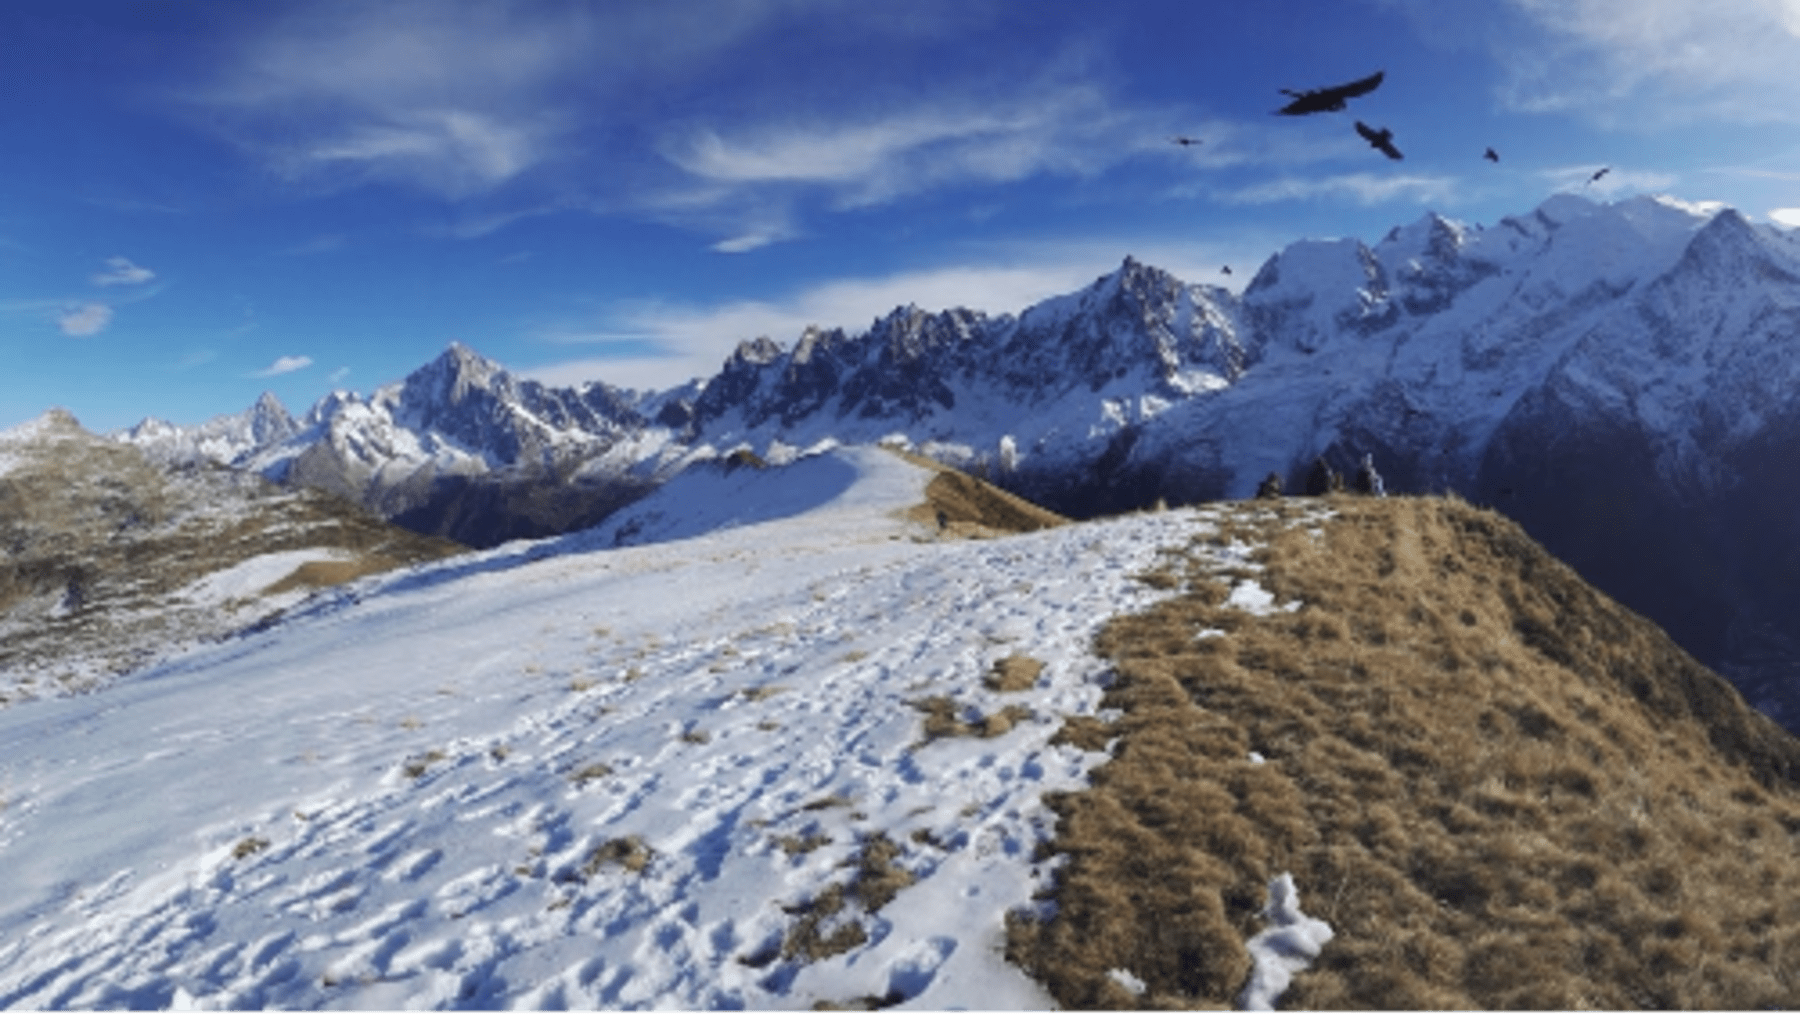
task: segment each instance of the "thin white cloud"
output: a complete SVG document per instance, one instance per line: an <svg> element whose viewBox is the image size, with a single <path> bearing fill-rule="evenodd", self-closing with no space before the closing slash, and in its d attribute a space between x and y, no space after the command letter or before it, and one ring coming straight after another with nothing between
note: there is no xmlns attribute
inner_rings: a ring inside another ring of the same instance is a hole
<svg viewBox="0 0 1800 1015"><path fill-rule="evenodd" d="M1772 222L1787 228L1800 228L1800 208L1779 208L1768 211L1767 216Z"/></svg>
<svg viewBox="0 0 1800 1015"><path fill-rule="evenodd" d="M334 386L341 384L351 373L351 369L346 366L341 366L330 373L327 378L328 383Z"/></svg>
<svg viewBox="0 0 1800 1015"><path fill-rule="evenodd" d="M1456 182L1448 177L1356 173L1317 178L1285 177L1233 190L1215 192L1216 199L1232 204L1262 204L1300 200L1349 198L1365 206L1400 200L1416 203L1442 203L1450 201L1456 193Z"/></svg>
<svg viewBox="0 0 1800 1015"><path fill-rule="evenodd" d="M238 41L236 58L185 97L202 114L194 120L220 130L289 180L331 189L380 181L460 200L497 190L549 163L582 156L580 134L630 121L632 108L777 18L806 15L806 0L690 0L681 4L499 4L450 0L386 0L382 4L324 0L290 8Z"/></svg>
<svg viewBox="0 0 1800 1015"><path fill-rule="evenodd" d="M745 252L798 234L791 222L795 202L814 194L837 211L881 205L924 192L966 184L1003 184L1043 175L1092 177L1116 165L1164 149L1167 112L1128 108L1091 84L1036 80L1017 83L1009 94L943 100L933 99L872 114L741 125L727 131L699 127L662 141L663 157L689 177L689 185L657 196L651 208L666 218L727 234L713 248L725 252Z"/></svg>
<svg viewBox="0 0 1800 1015"><path fill-rule="evenodd" d="M124 257L110 257L106 262L109 270L92 276L91 282L102 286L123 285L139 285L149 282L156 277L153 271L134 264Z"/></svg>
<svg viewBox="0 0 1800 1015"><path fill-rule="evenodd" d="M1493 48L1507 75L1499 93L1503 104L1520 111L1571 112L1591 116L1609 125L1654 128L1701 121L1740 123L1800 123L1800 76L1793 72L1800 59L1800 4L1792 0L1741 0L1719 3L1697 3L1692 0L1510 0L1510 7L1536 31L1500 33Z"/></svg>
<svg viewBox="0 0 1800 1015"><path fill-rule="evenodd" d="M346 243L346 237L339 233L320 235L290 247L282 249L279 253L285 256L312 256L332 252L343 248Z"/></svg>
<svg viewBox="0 0 1800 1015"><path fill-rule="evenodd" d="M312 365L313 361L309 356L284 356L278 358L269 366L253 374L254 377L264 378L282 375L304 369Z"/></svg>
<svg viewBox="0 0 1800 1015"><path fill-rule="evenodd" d="M113 316L113 308L101 303L90 303L65 311L58 318L58 325L64 335L74 337L88 337L103 331L110 323Z"/></svg>

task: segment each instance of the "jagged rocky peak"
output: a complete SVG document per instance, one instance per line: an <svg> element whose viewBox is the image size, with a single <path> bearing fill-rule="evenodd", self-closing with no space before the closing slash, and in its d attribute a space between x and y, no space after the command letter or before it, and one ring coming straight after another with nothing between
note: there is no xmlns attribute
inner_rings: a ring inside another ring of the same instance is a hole
<svg viewBox="0 0 1800 1015"><path fill-rule="evenodd" d="M765 336L759 336L753 340L742 340L726 361L723 368L730 370L736 367L765 365L779 358L784 352L782 345Z"/></svg>
<svg viewBox="0 0 1800 1015"><path fill-rule="evenodd" d="M512 377L505 369L459 342L453 341L439 357L408 376L403 382L400 395L402 404L430 416L443 409L461 404L473 392L495 393L498 387L511 387Z"/></svg>
<svg viewBox="0 0 1800 1015"><path fill-rule="evenodd" d="M847 340L844 332L838 328L826 329L816 325L808 325L803 329L790 358L790 366L807 366L822 356L836 352Z"/></svg>
<svg viewBox="0 0 1800 1015"><path fill-rule="evenodd" d="M265 390L248 411L246 420L252 440L256 445L261 446L283 440L300 430L299 424L276 395Z"/></svg>
<svg viewBox="0 0 1800 1015"><path fill-rule="evenodd" d="M986 314L959 307L934 314L924 311L915 304L907 304L876 320L869 334L880 346L883 356L893 363L909 364L922 359L938 350L953 349L979 337L986 322Z"/></svg>

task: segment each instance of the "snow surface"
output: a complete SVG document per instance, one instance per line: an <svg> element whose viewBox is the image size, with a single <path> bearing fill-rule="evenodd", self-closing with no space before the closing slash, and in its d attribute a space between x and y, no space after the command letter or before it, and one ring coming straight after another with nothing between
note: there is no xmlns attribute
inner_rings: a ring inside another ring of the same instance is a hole
<svg viewBox="0 0 1800 1015"><path fill-rule="evenodd" d="M208 575L175 592L172 597L193 605L223 606L245 600L262 597L265 589L290 575L298 568L307 563L349 560L356 556L350 550L336 551L312 548L267 553L248 558L232 566ZM287 596L265 598L255 605L265 611L276 606L287 606ZM296 602L305 597L302 593L291 598Z"/></svg>
<svg viewBox="0 0 1800 1015"><path fill-rule="evenodd" d="M1335 934L1326 922L1305 915L1300 909L1298 893L1291 874L1283 873L1270 882L1264 914L1271 926L1255 936L1246 944L1253 961L1252 977L1237 1001L1242 1010L1271 1011L1296 974L1306 969Z"/></svg>
<svg viewBox="0 0 1800 1015"><path fill-rule="evenodd" d="M602 550L598 533L513 545L360 581L317 598L275 628L184 655L99 695L28 703L0 713L0 1005L8 1007L795 1007L899 992L907 1007L1043 1008L1051 999L1001 957L1004 915L1050 884L1051 865L1030 859L1054 824L1040 794L1079 787L1104 754L1047 744L1063 714L1095 712L1110 671L1088 648L1102 622L1167 596L1130 577L1211 527L1204 510L1145 514L990 541L941 542L897 513L920 500L932 474L875 448L842 448L801 467L802 513L668 543ZM773 953L797 919L789 911L853 872L845 866L877 832L903 848L896 862L918 879L875 915L849 909L868 939L844 954L811 963ZM998 738L922 741L918 698L948 694L976 715L1021 703L1034 714ZM981 685L993 662L1018 651L1047 663L1035 689L1003 696ZM636 835L652 852L641 872L590 862L600 844ZM698 512L707 490L670 487L640 503L679 531L682 501Z"/></svg>

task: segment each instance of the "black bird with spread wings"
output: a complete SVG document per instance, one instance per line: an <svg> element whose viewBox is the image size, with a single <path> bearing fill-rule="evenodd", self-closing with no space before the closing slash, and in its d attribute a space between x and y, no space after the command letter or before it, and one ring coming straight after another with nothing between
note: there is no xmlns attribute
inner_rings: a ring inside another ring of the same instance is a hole
<svg viewBox="0 0 1800 1015"><path fill-rule="evenodd" d="M1499 162L1499 155L1492 147L1488 147L1485 152L1484 157L1486 160L1497 163Z"/></svg>
<svg viewBox="0 0 1800 1015"><path fill-rule="evenodd" d="M1598 181L1610 172L1610 167L1603 167L1591 175L1587 182L1590 185Z"/></svg>
<svg viewBox="0 0 1800 1015"><path fill-rule="evenodd" d="M1399 160L1403 158L1402 154L1392 142L1393 133L1391 129L1385 128L1378 130L1371 128L1360 120L1355 122L1355 129L1371 146L1381 151L1390 159Z"/></svg>
<svg viewBox="0 0 1800 1015"><path fill-rule="evenodd" d="M1295 116L1321 112L1342 111L1345 107L1348 99L1366 94L1376 89L1383 82L1384 72L1379 71L1369 77L1339 86L1297 92L1281 88L1282 93L1293 97L1293 101L1276 111L1276 115Z"/></svg>
<svg viewBox="0 0 1800 1015"><path fill-rule="evenodd" d="M1201 144L1201 139L1185 136L1178 136L1170 137L1171 142L1177 145L1184 147Z"/></svg>

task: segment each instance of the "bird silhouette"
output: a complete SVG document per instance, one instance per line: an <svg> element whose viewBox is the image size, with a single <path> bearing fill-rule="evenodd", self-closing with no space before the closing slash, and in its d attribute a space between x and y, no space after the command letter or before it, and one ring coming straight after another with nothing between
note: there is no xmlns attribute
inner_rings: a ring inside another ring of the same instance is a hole
<svg viewBox="0 0 1800 1015"><path fill-rule="evenodd" d="M1491 147L1487 147L1483 157L1490 162L1499 163L1499 154Z"/></svg>
<svg viewBox="0 0 1800 1015"><path fill-rule="evenodd" d="M1293 101L1283 108L1276 111L1276 115L1298 116L1321 112L1341 111L1346 108L1347 99L1367 94L1377 88L1384 80L1384 72L1379 71L1373 75L1344 85L1298 92L1287 89L1279 89L1282 93L1293 97Z"/></svg>
<svg viewBox="0 0 1800 1015"><path fill-rule="evenodd" d="M1226 265L1221 268L1221 274L1228 275L1232 274L1232 270L1229 265Z"/></svg>
<svg viewBox="0 0 1800 1015"><path fill-rule="evenodd" d="M1599 180L1610 172L1610 167L1602 167L1591 176L1587 182L1590 185Z"/></svg>
<svg viewBox="0 0 1800 1015"><path fill-rule="evenodd" d="M1183 136L1175 136L1170 139L1173 143L1184 147L1193 145L1197 145L1203 142L1199 139Z"/></svg>
<svg viewBox="0 0 1800 1015"><path fill-rule="evenodd" d="M1389 129L1385 128L1378 130L1371 128L1360 120L1355 122L1355 129L1371 146L1382 152L1391 159L1396 160L1402 159L1403 155L1392 143L1393 132Z"/></svg>

